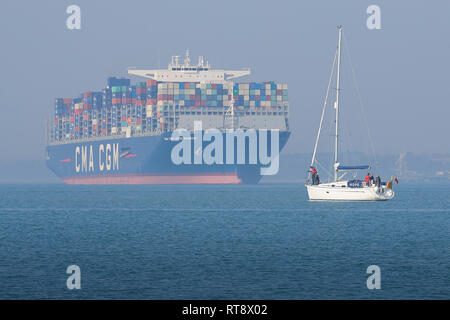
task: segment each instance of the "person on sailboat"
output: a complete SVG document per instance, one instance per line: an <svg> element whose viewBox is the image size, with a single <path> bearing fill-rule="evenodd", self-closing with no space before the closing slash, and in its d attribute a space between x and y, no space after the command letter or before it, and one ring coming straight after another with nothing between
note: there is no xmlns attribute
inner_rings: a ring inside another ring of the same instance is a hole
<svg viewBox="0 0 450 320"><path fill-rule="evenodd" d="M370 186L370 181L371 181L370 177L370 173L367 173L366 177L365 175L365 180L366 186Z"/></svg>
<svg viewBox="0 0 450 320"><path fill-rule="evenodd" d="M371 172L370 177L370 185L372 186L375 182L375 180L373 175Z"/></svg>
<svg viewBox="0 0 450 320"><path fill-rule="evenodd" d="M319 179L316 168L312 166L310 166L310 170L307 172L311 172L312 174L312 184L315 185L319 184Z"/></svg>
<svg viewBox="0 0 450 320"><path fill-rule="evenodd" d="M381 185L381 179L379 175L378 174L375 180L375 183L377 187L380 187Z"/></svg>

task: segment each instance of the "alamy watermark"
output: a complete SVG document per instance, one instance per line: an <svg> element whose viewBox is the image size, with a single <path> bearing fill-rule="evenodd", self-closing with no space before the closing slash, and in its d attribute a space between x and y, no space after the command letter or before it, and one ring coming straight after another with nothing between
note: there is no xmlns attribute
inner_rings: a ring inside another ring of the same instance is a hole
<svg viewBox="0 0 450 320"><path fill-rule="evenodd" d="M381 10L379 6L377 5L370 5L369 7L368 5L366 12L369 16L366 21L367 28L370 30L379 29L377 30L381 29Z"/></svg>
<svg viewBox="0 0 450 320"><path fill-rule="evenodd" d="M180 141L172 148L171 155L172 163L177 165L186 164L191 165L206 164L210 165L215 164L240 164L261 165L260 172L261 175L274 175L278 173L279 167L279 129L249 129L245 130L241 129L227 129L225 134L220 130L211 128L204 131L202 129L202 121L194 121L194 129L193 133L185 129L177 129L172 132L171 141ZM210 143L203 148L203 142L210 142ZM270 144L268 139L270 131ZM224 136L225 138L225 149L224 146Z"/></svg>
<svg viewBox="0 0 450 320"><path fill-rule="evenodd" d="M367 280L366 282L367 288L371 290L376 289L381 289L381 270L379 266L375 265L371 265L367 267L366 273L370 275Z"/></svg>
<svg viewBox="0 0 450 320"><path fill-rule="evenodd" d="M66 273L70 275L67 279L66 284L68 289L70 290L77 289L81 289L81 271L79 266L75 265L69 265L66 270Z"/></svg>
<svg viewBox="0 0 450 320"><path fill-rule="evenodd" d="M77 5L71 5L67 7L66 12L66 13L71 15L66 19L66 25L69 30L72 30L77 29L77 30L81 29L81 10L79 6Z"/></svg>

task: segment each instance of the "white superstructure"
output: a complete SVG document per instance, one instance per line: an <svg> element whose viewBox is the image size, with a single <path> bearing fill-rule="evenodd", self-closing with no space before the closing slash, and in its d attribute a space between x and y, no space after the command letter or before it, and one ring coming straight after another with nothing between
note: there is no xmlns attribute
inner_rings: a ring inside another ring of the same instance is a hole
<svg viewBox="0 0 450 320"><path fill-rule="evenodd" d="M134 75L152 79L163 82L197 82L220 83L240 77L250 75L250 70L249 68L241 70L212 70L210 65L207 61L205 64L203 56L199 56L197 65L191 65L190 59L189 50L186 50L186 54L183 64L180 63L180 56L172 56L172 57L167 69L140 69L128 68L128 74Z"/></svg>

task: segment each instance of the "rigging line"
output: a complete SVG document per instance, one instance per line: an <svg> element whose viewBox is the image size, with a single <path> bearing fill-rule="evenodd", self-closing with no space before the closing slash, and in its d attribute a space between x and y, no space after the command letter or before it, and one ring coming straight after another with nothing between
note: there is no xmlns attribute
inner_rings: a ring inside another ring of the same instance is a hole
<svg viewBox="0 0 450 320"><path fill-rule="evenodd" d="M335 67L336 60L337 54L337 49L334 56L332 68L328 84L326 95L323 106L318 132L316 139L315 144L313 155L311 162L311 166L314 166L317 151L318 143L320 138L321 128L322 130L324 116L327 103L330 89ZM308 173L308 180L310 177L311 173Z"/></svg>
<svg viewBox="0 0 450 320"><path fill-rule="evenodd" d="M325 168L327 167L323 165L317 160L316 159L317 164L321 167L318 169L325 171L325 174L326 172L329 178L331 175L330 171Z"/></svg>
<svg viewBox="0 0 450 320"><path fill-rule="evenodd" d="M349 50L349 47L346 38L345 34L343 37L344 39L346 51L349 62L350 67L352 74L353 81L356 89L360 107L364 122L367 132L371 146L372 151L375 163L375 165L377 164L377 160L373 140L371 136L370 131L368 124L367 118L365 114L361 96L360 93L358 84L356 80L356 77L351 58Z"/></svg>

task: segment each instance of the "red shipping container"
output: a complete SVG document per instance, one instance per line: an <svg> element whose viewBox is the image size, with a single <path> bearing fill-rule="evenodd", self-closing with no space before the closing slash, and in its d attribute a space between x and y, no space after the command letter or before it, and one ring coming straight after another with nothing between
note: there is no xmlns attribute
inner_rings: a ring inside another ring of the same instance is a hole
<svg viewBox="0 0 450 320"><path fill-rule="evenodd" d="M128 117L127 122L129 125L131 123L131 119L132 118Z"/></svg>
<svg viewBox="0 0 450 320"><path fill-rule="evenodd" d="M146 85L148 86L146 87L155 86L157 83L157 81L152 79L151 80L147 80Z"/></svg>
<svg viewBox="0 0 450 320"><path fill-rule="evenodd" d="M70 104L72 102L72 98L64 98L63 100L63 104Z"/></svg>
<svg viewBox="0 0 450 320"><path fill-rule="evenodd" d="M86 92L82 95L85 97L83 98L92 97L92 92Z"/></svg>
<svg viewBox="0 0 450 320"><path fill-rule="evenodd" d="M266 99L264 100L269 101L271 100L271 96L270 95L266 95Z"/></svg>
<svg viewBox="0 0 450 320"><path fill-rule="evenodd" d="M201 106L206 106L206 102L208 102L206 100L202 100L201 102Z"/></svg>
<svg viewBox="0 0 450 320"><path fill-rule="evenodd" d="M58 125L58 119L55 119L54 122L55 125Z"/></svg>
<svg viewBox="0 0 450 320"><path fill-rule="evenodd" d="M74 130L76 131L74 132L79 132L79 127L77 126L75 126Z"/></svg>
<svg viewBox="0 0 450 320"><path fill-rule="evenodd" d="M138 125L142 124L142 120L139 118L137 119L136 120L136 124Z"/></svg>
<svg viewBox="0 0 450 320"><path fill-rule="evenodd" d="M83 120L86 121L88 120L88 115L83 115Z"/></svg>
<svg viewBox="0 0 450 320"><path fill-rule="evenodd" d="M126 116L122 116L121 119L122 122L126 121Z"/></svg>
<svg viewBox="0 0 450 320"><path fill-rule="evenodd" d="M70 118L70 122L74 122L74 116L71 116Z"/></svg>
<svg viewBox="0 0 450 320"><path fill-rule="evenodd" d="M196 100L195 102L195 106L201 106L201 101L200 100Z"/></svg>

